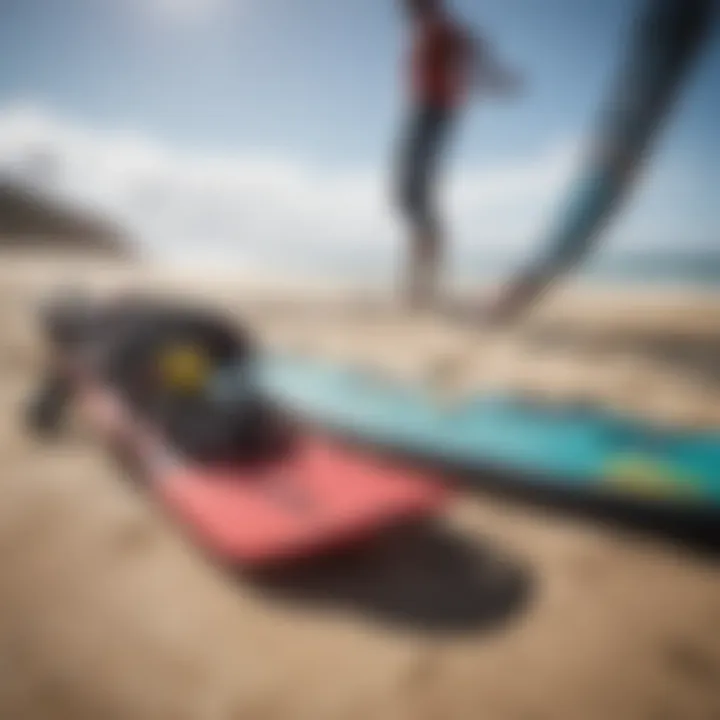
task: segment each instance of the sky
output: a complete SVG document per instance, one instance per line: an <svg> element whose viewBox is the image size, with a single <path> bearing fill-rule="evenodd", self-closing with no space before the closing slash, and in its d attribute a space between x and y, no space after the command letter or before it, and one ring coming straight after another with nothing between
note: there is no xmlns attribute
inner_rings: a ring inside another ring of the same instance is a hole
<svg viewBox="0 0 720 720"><path fill-rule="evenodd" d="M0 0L0 172L29 177L71 200L102 208L120 221L146 245L170 260L234 265L301 264L330 268L390 267L401 248L404 229L391 204L392 163L404 116L402 88L407 28L394 0ZM633 17L631 0L454 0L453 10L490 42L500 60L523 74L526 91L515 100L479 98L461 121L448 167L447 210L457 256L481 259L499 251L522 255L540 242L574 177L581 151L610 82L619 65ZM607 248L720 248L720 217L715 190L720 183L720 141L716 127L720 111L720 45L716 34L694 72L627 211L610 227Z"/></svg>

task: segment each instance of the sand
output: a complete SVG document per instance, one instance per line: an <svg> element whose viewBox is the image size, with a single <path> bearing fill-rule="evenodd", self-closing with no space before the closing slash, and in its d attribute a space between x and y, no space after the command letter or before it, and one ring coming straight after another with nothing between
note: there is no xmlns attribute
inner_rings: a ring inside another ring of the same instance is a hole
<svg viewBox="0 0 720 720"><path fill-rule="evenodd" d="M41 352L32 327L32 304L59 280L84 273L98 286L150 283L156 271L52 261L0 259L0 443L3 465L0 483L0 718L27 719L323 719L686 720L720 718L720 569L716 560L660 537L481 494L460 498L439 531L395 538L344 561L270 582L258 582L212 565L146 497L127 483L81 431L62 443L41 447L21 432L16 411L31 383ZM407 319L386 304L352 306L339 288L301 288L246 281L194 283L165 274L164 289L191 291L240 313L268 343L320 355L348 358L380 372L416 377L450 402L477 387L503 385L552 398L591 399L665 421L718 425L717 330L720 322L720 299L710 294L662 291L644 294L572 289L554 299L523 328L509 335L482 335L439 318Z"/></svg>

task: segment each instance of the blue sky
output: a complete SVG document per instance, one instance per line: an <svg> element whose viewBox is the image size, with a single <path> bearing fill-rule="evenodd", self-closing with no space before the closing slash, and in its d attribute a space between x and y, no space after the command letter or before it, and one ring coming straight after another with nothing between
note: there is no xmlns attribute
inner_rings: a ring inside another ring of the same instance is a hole
<svg viewBox="0 0 720 720"><path fill-rule="evenodd" d="M389 216L361 227L394 243L388 210L382 203L402 106L399 91L405 27L395 1L383 0L0 0L0 133L5 112L5 153L29 138L54 148L66 165L72 165L73 143L83 145L85 167L92 163L90 144L106 158L113 142L118 148L132 136L137 152L162 154L164 169L148 170L148 157L120 183L124 189L139 179L162 185L171 175L187 177L211 161L236 168L232 183L221 185L229 196L243 173L243 188L252 180L241 169L262 165L266 184L273 184L267 172L312 176L316 195L305 198L314 216L299 223L310 246L339 186L343 186L351 231L345 234L341 215L330 223L333 233L351 236L326 243L359 250L363 243L351 213L379 212ZM453 5L461 16L487 36L502 59L525 74L527 93L513 102L478 103L465 118L454 148L456 202L451 205L460 243L519 243L556 207L572 175L573 151L590 128L607 83L616 69L632 19L630 0L456 0ZM717 120L720 115L720 44L716 39L707 49L662 140L649 177L639 189L630 212L613 229L610 242L652 244L655 238L707 247L718 241L720 219L713 190L720 180ZM238 227L216 228L218 246L265 227L234 219ZM283 232L297 234L287 241L302 247L297 214L285 229L278 222L271 235L281 246ZM309 183L284 177L284 192L292 193ZM270 202L267 212L282 213L287 200ZM155 236L177 232L158 221ZM530 176L546 187L529 192ZM83 194L82 182L77 181L70 194ZM189 191L184 185L181 204L187 205ZM113 210L128 204L115 197ZM528 216L525 224L516 222L518 213ZM513 202L513 183L522 185ZM206 206L200 216L213 215Z"/></svg>

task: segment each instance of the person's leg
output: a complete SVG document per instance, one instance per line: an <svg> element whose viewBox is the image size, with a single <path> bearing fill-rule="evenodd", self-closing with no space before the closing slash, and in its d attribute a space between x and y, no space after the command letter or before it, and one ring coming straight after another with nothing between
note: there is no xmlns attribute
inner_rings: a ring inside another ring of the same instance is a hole
<svg viewBox="0 0 720 720"><path fill-rule="evenodd" d="M435 108L424 108L416 111L411 125L406 152L404 159L401 202L410 227L409 255L406 269L405 288L406 299L411 308L430 307L435 303L439 288L444 246L444 238L436 207L437 175L439 161L450 118L448 112Z"/></svg>
<svg viewBox="0 0 720 720"><path fill-rule="evenodd" d="M406 284L406 299L409 307L413 309L429 308L435 305L439 293L441 272L443 259L443 239L440 224L436 221L426 221L422 223L414 223L411 229Z"/></svg>

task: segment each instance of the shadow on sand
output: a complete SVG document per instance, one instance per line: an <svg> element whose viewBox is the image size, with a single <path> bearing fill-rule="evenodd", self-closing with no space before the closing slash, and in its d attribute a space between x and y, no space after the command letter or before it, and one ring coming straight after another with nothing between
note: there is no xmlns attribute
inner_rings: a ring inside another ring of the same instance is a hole
<svg viewBox="0 0 720 720"><path fill-rule="evenodd" d="M400 530L377 539L369 545L299 566L286 567L269 573L256 574L251 577L261 591L281 600L324 608L348 610L370 617L375 621L415 632L438 634L499 631L526 609L532 599L535 583L530 569L515 559L509 559L487 543L475 542L437 522Z"/></svg>
<svg viewBox="0 0 720 720"><path fill-rule="evenodd" d="M531 479L500 471L485 473L456 473L455 478L464 487L481 495L493 495L538 508L552 514L562 514L582 519L588 522L670 543L683 550L715 561L720 560L720 514L716 508L708 505L686 506L669 502L658 502L629 495L577 491L556 485L544 478Z"/></svg>

